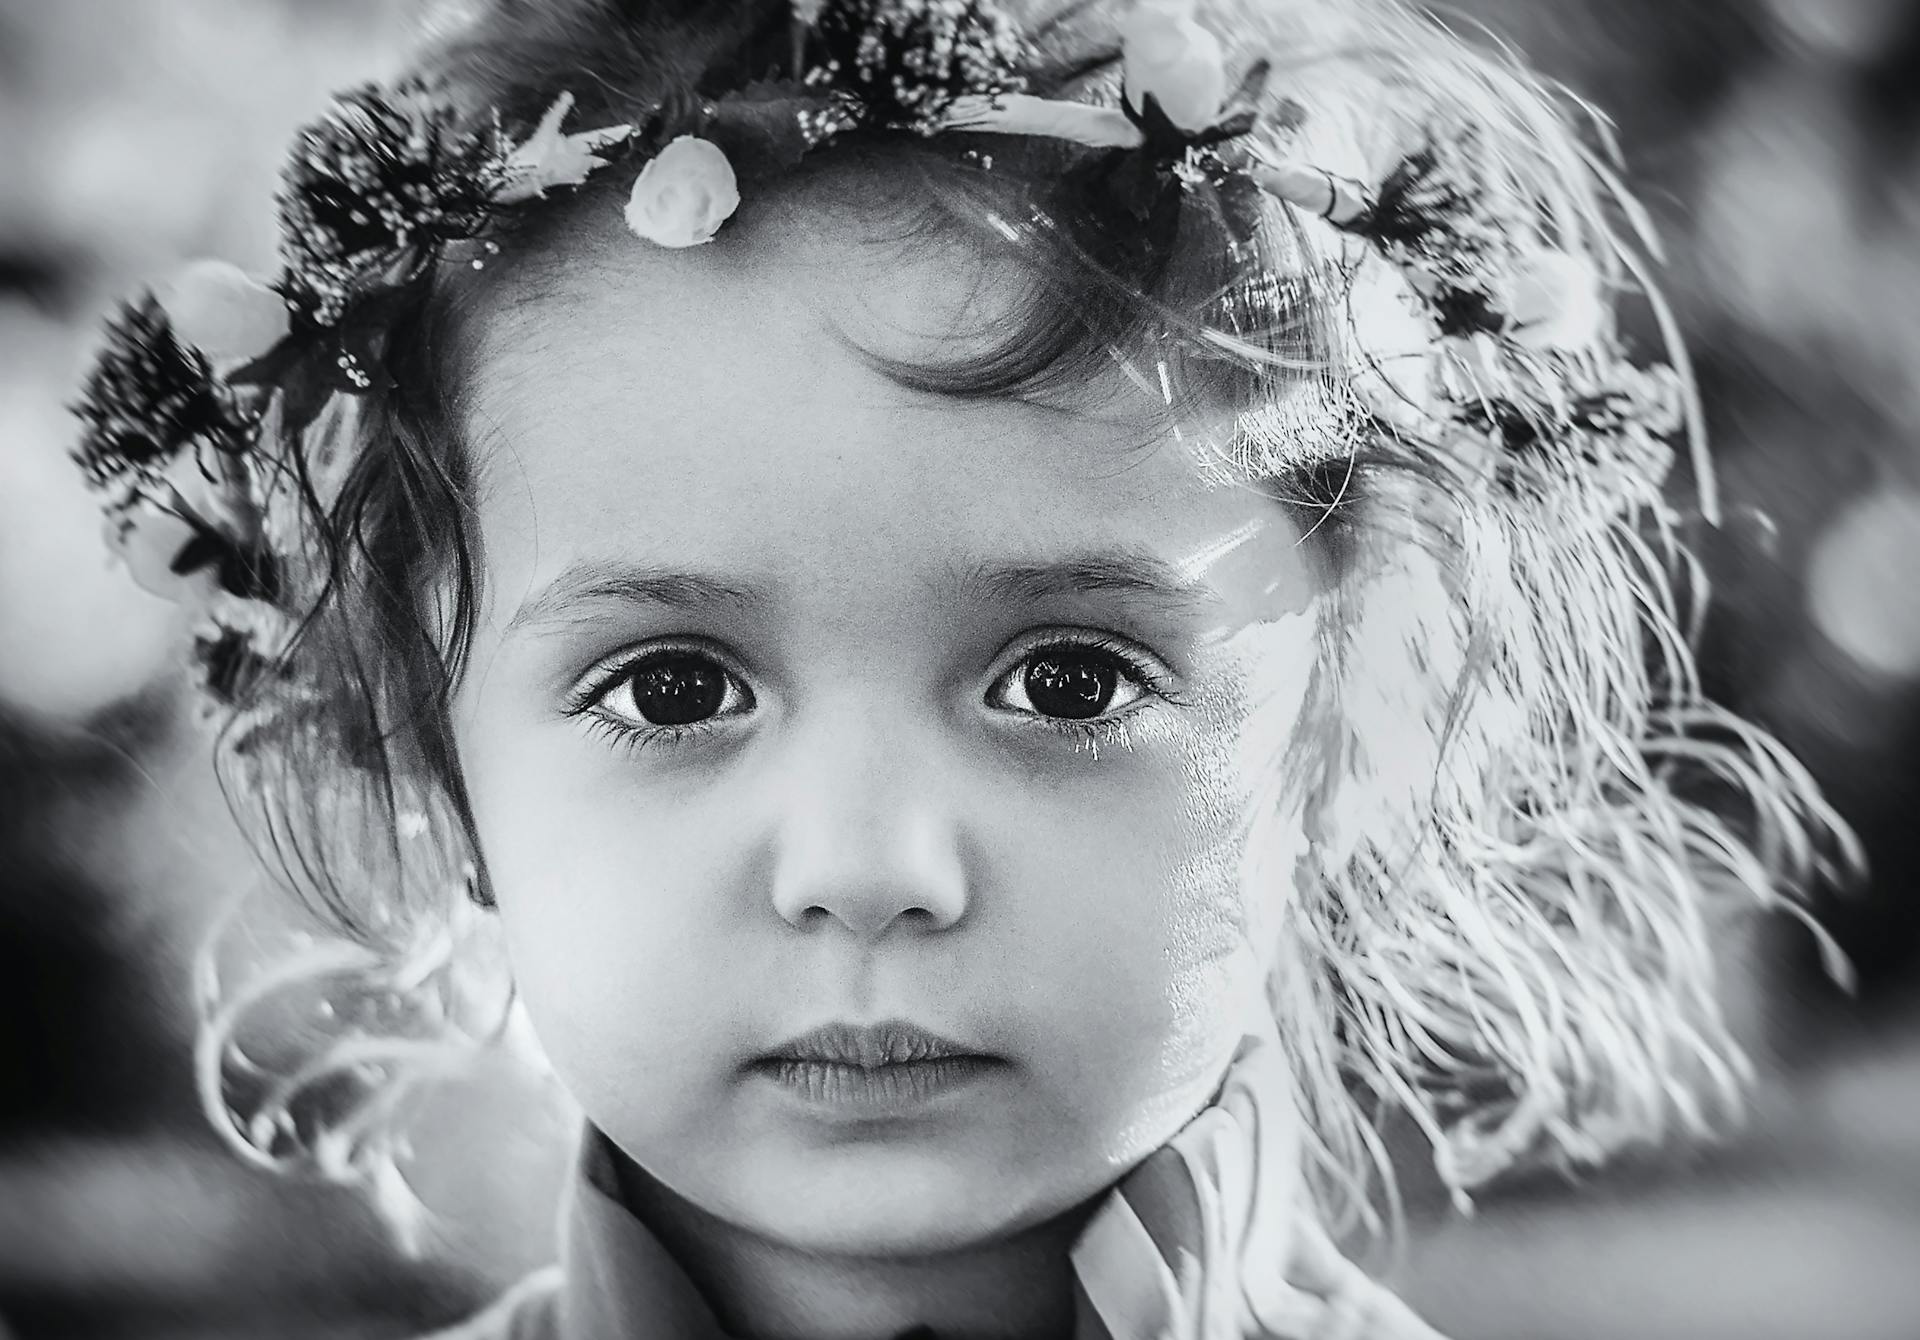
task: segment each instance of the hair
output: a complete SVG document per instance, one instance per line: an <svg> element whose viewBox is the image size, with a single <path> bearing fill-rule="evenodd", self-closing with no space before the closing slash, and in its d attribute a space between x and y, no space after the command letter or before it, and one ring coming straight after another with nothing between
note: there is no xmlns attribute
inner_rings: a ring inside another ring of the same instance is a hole
<svg viewBox="0 0 1920 1340"><path fill-rule="evenodd" d="M1654 443L1620 456L1512 450L1490 463L1367 406L1406 384L1388 311L1392 269L1270 200L1253 246L1233 247L1219 208L1196 186L1171 228L1117 214L1079 171L1089 151L1054 142L859 132L789 168L742 171L747 211L835 174L870 184L870 210L900 220L902 238L963 238L1032 281L1026 301L995 348L963 363L893 368L895 375L952 396L1040 395L1119 362L1178 414L1223 409L1235 424L1220 460L1302 517L1330 579L1320 610L1320 656L1299 728L1277 731L1261 809L1306 813L1314 856L1299 870L1254 862L1260 878L1292 883L1271 990L1313 1139L1312 1186L1330 1223L1369 1222L1393 1177L1378 1131L1391 1110L1411 1114L1456 1195L1516 1165L1590 1163L1625 1145L1714 1130L1736 1113L1747 1066L1715 999L1711 942L1722 907L1784 904L1853 850L1807 775L1763 732L1704 699L1690 649L1703 586L1684 545ZM486 935L489 892L447 719L481 592L473 466L456 429L472 313L520 266L543 264L571 212L608 205L606 182L531 217L483 274L451 263L385 342L385 385L288 444L315 593L294 653L312 670L295 710L242 712L219 745L229 795L275 871L329 932L230 992L208 958L199 1072L208 1105L239 1148L258 1161L403 1192L394 1171L409 1094L498 1035L511 988ZM1640 259L1631 202L1585 137L1600 126L1580 104L1397 0L1219 0L1199 15L1230 47L1230 69L1269 56L1279 88L1309 111L1264 133L1331 171L1377 182L1433 119L1472 126L1515 227L1590 264L1616 293L1638 292L1672 334ZM639 119L659 104L737 85L788 38L785 4L622 0L499 0L434 39L419 63L469 110L529 121L563 88L584 126ZM1119 75L1113 4L1010 5L1032 44L1031 91L1065 97L1110 90ZM272 1014L277 1059L248 1054L240 1033L266 1007L316 997L337 1009L318 1031Z"/></svg>

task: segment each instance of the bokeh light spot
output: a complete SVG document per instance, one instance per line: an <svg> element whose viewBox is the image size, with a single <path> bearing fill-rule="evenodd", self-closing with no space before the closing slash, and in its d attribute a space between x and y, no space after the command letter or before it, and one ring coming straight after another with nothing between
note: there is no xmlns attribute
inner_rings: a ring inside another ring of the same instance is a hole
<svg viewBox="0 0 1920 1340"><path fill-rule="evenodd" d="M1865 668L1900 679L1920 676L1920 495L1900 489L1862 497L1841 512L1817 541L1809 571L1808 596L1812 620L1827 638Z"/></svg>

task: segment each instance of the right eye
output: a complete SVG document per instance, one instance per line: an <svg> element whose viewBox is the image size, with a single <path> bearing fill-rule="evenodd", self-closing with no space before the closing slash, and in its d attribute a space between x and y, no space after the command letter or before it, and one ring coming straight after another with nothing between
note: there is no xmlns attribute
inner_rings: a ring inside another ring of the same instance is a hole
<svg viewBox="0 0 1920 1340"><path fill-rule="evenodd" d="M615 667L589 699L588 707L626 729L642 732L692 727L721 715L732 715L753 706L752 695L734 675L710 656L687 648L649 652Z"/></svg>

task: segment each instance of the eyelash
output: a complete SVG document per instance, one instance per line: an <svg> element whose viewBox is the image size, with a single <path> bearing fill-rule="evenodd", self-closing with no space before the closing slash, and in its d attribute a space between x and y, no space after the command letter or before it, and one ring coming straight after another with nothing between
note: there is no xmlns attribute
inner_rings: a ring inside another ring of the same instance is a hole
<svg viewBox="0 0 1920 1340"><path fill-rule="evenodd" d="M605 665L586 679L564 708L566 716L584 719L589 730L631 754L650 746L673 747L710 733L724 717L713 717L691 724L637 727L596 710L608 695L649 660L676 654L694 654L711 658L730 678L734 675L710 650L697 644L667 644ZM1050 635L1027 648L1015 666L1024 665L1041 653L1061 649L1097 652L1117 663L1117 668L1141 687L1143 694L1176 706L1185 702L1163 671L1119 640L1106 634L1086 633L1075 636ZM1083 720L1051 717L1038 713L1018 713L1031 725L1068 739L1097 758L1103 745L1131 749L1130 710L1125 715Z"/></svg>

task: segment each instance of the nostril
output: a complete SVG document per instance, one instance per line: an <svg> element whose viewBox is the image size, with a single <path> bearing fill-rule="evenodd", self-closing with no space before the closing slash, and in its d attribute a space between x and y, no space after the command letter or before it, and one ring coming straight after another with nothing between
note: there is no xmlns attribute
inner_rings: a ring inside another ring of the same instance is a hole
<svg viewBox="0 0 1920 1340"><path fill-rule="evenodd" d="M936 927L937 919L933 911L926 907L916 905L904 908L893 919L897 922L906 922L911 929L920 930L928 930Z"/></svg>
<svg viewBox="0 0 1920 1340"><path fill-rule="evenodd" d="M954 919L941 916L936 909L923 903L869 896L854 896L816 901L803 907L797 917L788 917L799 929L813 931L823 929L830 923L836 923L862 938L873 938L893 930L924 932L939 929Z"/></svg>

